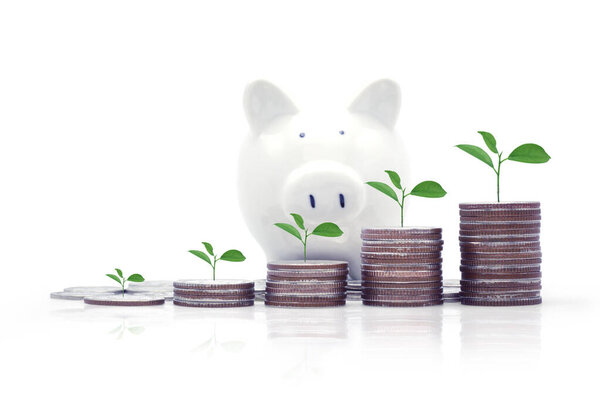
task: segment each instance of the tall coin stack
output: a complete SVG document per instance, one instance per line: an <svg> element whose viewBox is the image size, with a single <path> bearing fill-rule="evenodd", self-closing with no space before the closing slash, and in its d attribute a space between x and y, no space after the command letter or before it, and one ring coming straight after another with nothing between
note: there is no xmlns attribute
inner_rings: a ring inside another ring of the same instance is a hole
<svg viewBox="0 0 600 400"><path fill-rule="evenodd" d="M460 225L459 238L461 254L461 303L467 305L492 306L511 306L540 304L542 300L540 295L541 285L541 258L540 235L541 215L540 202L507 202L505 203L463 203L459 204L460 214Z"/></svg>
<svg viewBox="0 0 600 400"><path fill-rule="evenodd" d="M180 280L173 282L173 304L179 306L193 307L216 308L241 307L254 305L254 282L242 280Z"/></svg>
<svg viewBox="0 0 600 400"><path fill-rule="evenodd" d="M363 305L395 307L412 307L438 305L443 303L442 294L442 263L441 252L443 247L442 232L441 228L429 228L412 227L408 228L363 228L361 234L362 241L361 254L362 295Z"/></svg>
<svg viewBox="0 0 600 400"><path fill-rule="evenodd" d="M348 270L348 263L344 261L310 260L306 261L300 260L286 261L269 262L267 266L268 270L267 275L265 299L265 305L269 306L292 307L324 307L343 306L346 302L346 290Z"/></svg>

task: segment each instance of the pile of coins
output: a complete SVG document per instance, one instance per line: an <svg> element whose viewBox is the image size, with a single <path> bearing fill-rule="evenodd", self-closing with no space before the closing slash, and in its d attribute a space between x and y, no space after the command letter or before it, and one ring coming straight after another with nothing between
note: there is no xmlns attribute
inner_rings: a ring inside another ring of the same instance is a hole
<svg viewBox="0 0 600 400"><path fill-rule="evenodd" d="M441 252L443 247L442 232L441 228L426 228L413 227L409 228L368 228L362 229L361 235L362 241L361 256L362 292L363 304L372 306L407 307L428 306L442 304L442 263Z"/></svg>
<svg viewBox="0 0 600 400"><path fill-rule="evenodd" d="M173 282L173 304L180 306L193 307L216 308L241 307L254 305L254 282L242 280L180 280Z"/></svg>
<svg viewBox="0 0 600 400"><path fill-rule="evenodd" d="M540 304L542 300L540 295L541 285L541 256L540 237L541 211L539 202L511 202L509 203L463 203L459 205L460 213L460 231L459 236L461 255L461 303L467 305L492 306L508 306Z"/></svg>
<svg viewBox="0 0 600 400"><path fill-rule="evenodd" d="M265 305L269 306L290 307L325 307L342 306L346 304L346 290L348 270L348 263L344 261L333 261L319 260L295 261L285 261L269 262L267 266L268 270L267 275L265 299Z"/></svg>

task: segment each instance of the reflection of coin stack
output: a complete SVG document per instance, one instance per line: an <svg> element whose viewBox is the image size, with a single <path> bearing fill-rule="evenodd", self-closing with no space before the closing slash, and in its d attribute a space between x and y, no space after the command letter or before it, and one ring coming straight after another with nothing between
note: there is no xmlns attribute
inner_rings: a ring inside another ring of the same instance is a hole
<svg viewBox="0 0 600 400"><path fill-rule="evenodd" d="M254 305L254 282L241 280L180 280L173 282L174 290L174 296L173 303L178 306L197 307L220 308L250 306Z"/></svg>
<svg viewBox="0 0 600 400"><path fill-rule="evenodd" d="M348 264L344 261L309 260L301 261L285 261L269 262L267 266L268 270L266 286L265 305L287 307L329 307L346 305L346 289L348 269Z"/></svg>
<svg viewBox="0 0 600 400"><path fill-rule="evenodd" d="M540 202L513 202L509 203L460 203L460 234L459 238L461 251L461 304L470 305L495 306L529 305L541 303L541 250L539 238L541 217Z"/></svg>
<svg viewBox="0 0 600 400"><path fill-rule="evenodd" d="M402 307L425 306L442 304L442 261L441 254L443 243L441 236L441 228L412 228L366 228L362 230L361 237L363 239L361 251L362 295L364 305Z"/></svg>

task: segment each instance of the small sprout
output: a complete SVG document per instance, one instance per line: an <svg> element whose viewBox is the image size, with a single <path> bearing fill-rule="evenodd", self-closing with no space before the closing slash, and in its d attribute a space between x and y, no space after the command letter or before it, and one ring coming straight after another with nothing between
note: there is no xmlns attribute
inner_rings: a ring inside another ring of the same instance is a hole
<svg viewBox="0 0 600 400"><path fill-rule="evenodd" d="M407 188L402 186L400 177L395 171L389 170L385 170L391 182L400 192L400 197L392 187L385 183L376 181L366 182L366 184L378 190L391 198L399 204L401 211L401 225L403 228L404 220L404 205L406 197L411 195L428 198L440 198L445 196L447 192L442 187L439 183L432 181L424 181L415 186L410 192L406 193Z"/></svg>
<svg viewBox="0 0 600 400"><path fill-rule="evenodd" d="M120 284L122 288L122 293L124 297L125 291L125 283L128 282L144 282L144 279L142 275L138 274L134 274L130 275L127 279L125 279L121 269L117 268L114 268L118 275L111 274L107 274L105 275L114 280Z"/></svg>
<svg viewBox="0 0 600 400"><path fill-rule="evenodd" d="M500 202L500 168L502 163L507 160L534 164L541 163L545 163L550 160L550 157L541 146L531 143L524 144L519 146L511 152L509 156L503 159L502 156L503 152L499 152L496 146L496 139L491 133L483 131L478 131L490 151L498 156L498 162L496 167L491 158L483 149L477 146L464 144L455 146L483 162L493 169L496 175L497 189L497 201Z"/></svg>
<svg viewBox="0 0 600 400"><path fill-rule="evenodd" d="M232 262L241 262L246 259L244 255L239 251L234 249L224 252L219 258L214 252L213 246L207 242L202 242L208 254L202 251L198 250L189 250L190 253L200 258L206 262L212 267L213 273L213 280L215 280L216 263L220 260ZM213 257L212 261L210 257Z"/></svg>
<svg viewBox="0 0 600 400"><path fill-rule="evenodd" d="M319 225L311 232L309 233L307 228L305 228L304 221L300 214L290 213L299 229L303 231L304 237L302 235L293 225L286 223L275 223L274 225L289 233L300 240L303 245L304 251L304 261L306 262L307 258L307 254L306 250L308 237L312 235L327 237L338 237L343 235L343 231L335 224L331 222L326 222Z"/></svg>

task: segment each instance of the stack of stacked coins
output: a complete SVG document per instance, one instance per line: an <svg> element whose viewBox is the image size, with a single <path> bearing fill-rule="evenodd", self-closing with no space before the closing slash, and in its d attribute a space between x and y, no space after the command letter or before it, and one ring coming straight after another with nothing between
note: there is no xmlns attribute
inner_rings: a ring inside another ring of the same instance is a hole
<svg viewBox="0 0 600 400"><path fill-rule="evenodd" d="M496 306L531 305L541 303L541 258L540 235L541 214L539 202L513 202L509 203L460 203L460 228L461 270L462 274L461 287L461 303L467 305Z"/></svg>
<svg viewBox="0 0 600 400"><path fill-rule="evenodd" d="M174 292L173 304L180 306L193 307L218 308L254 306L254 281L236 280L181 280L173 282Z"/></svg>
<svg viewBox="0 0 600 400"><path fill-rule="evenodd" d="M361 265L362 281L362 297L364 305L398 307L405 307L426 306L442 304L442 262L441 253L443 245L441 228L427 228L412 227L408 228L368 228L362 229Z"/></svg>
<svg viewBox="0 0 600 400"><path fill-rule="evenodd" d="M346 291L348 268L348 263L344 261L331 261L319 260L295 261L285 261L269 262L267 266L268 270L267 277L265 299L265 305L285 307L324 307L343 306L346 302Z"/></svg>

